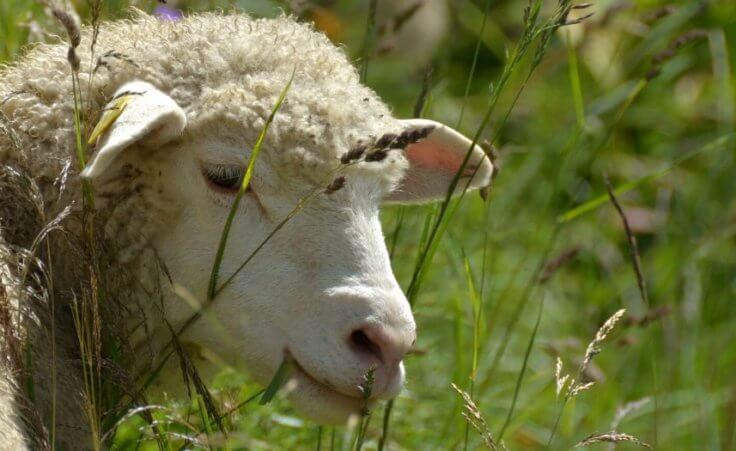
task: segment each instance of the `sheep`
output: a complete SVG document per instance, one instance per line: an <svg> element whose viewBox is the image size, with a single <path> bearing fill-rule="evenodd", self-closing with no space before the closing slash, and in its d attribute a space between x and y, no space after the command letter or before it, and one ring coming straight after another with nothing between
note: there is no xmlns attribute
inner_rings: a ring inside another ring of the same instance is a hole
<svg viewBox="0 0 736 451"><path fill-rule="evenodd" d="M311 27L286 16L259 20L243 14L196 14L172 23L139 13L133 19L102 24L94 46L96 58L90 52L93 30L84 27L74 55L64 43L37 45L15 64L1 69L0 82L0 323L3 332L0 386L0 441L5 448L20 449L55 444L75 449L91 447L90 439L102 440L85 411L79 329L80 299L97 299L102 324L96 331L116 338L118 357L102 354L101 361L114 368L115 382L136 403L144 399L139 381L161 362L165 362L155 384L145 393L178 392L184 387L176 358L167 359L173 332L183 330L175 343L208 350L217 360L192 354L191 361L204 375L217 370L219 361L248 371L256 381L266 385L286 357L294 364L288 398L300 413L320 423L340 424L363 407L359 386L367 372L374 371L373 399L388 399L400 392L404 379L403 357L415 341L415 324L409 305L392 272L378 216L380 205L437 201L445 197L457 172L463 169L455 192L488 186L494 168L481 149L452 128L428 119L397 120L375 92L360 83L357 72L343 51ZM238 206L223 254L217 295L206 305L211 270L227 215L240 186L249 157L281 92L292 83L266 134L249 187ZM91 142L84 168L76 155L75 112L69 56L79 68L81 121ZM267 237L298 205L300 209L267 241ZM245 270L237 270L251 254Z"/></svg>

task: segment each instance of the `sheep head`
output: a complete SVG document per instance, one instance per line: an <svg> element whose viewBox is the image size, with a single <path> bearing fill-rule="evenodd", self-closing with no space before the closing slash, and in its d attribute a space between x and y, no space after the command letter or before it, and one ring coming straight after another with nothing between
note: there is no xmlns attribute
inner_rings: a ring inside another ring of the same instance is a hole
<svg viewBox="0 0 736 451"><path fill-rule="evenodd" d="M146 234L147 245L154 248L169 277L160 308L151 307L147 315L154 348L161 350L168 340L164 319L177 331L199 310L203 316L182 333L180 340L208 350L209 360L247 369L260 383L268 383L286 355L296 363L288 391L293 404L306 415L324 423L340 423L363 406L360 386L367 372L374 370L373 398L392 398L404 384L403 357L415 341L415 323L408 303L393 274L378 217L383 204L429 202L443 199L460 170L456 193L489 185L493 166L482 150L450 127L424 119L396 120L373 92L359 84L354 74L346 81L323 79L307 65L297 70L293 85L264 140L262 153L255 161L253 178L233 218L219 272L217 296L207 297L211 271L225 224L255 142L280 91L286 83L290 67L237 75L215 86L204 86L195 101L149 79L130 79L117 85L93 135L95 152L82 174L99 194L120 189L120 174L134 167L137 179L146 181L146 203L132 215L117 218L114 231L127 228L139 216L157 216L158 229ZM139 264L136 271L150 273L150 265ZM342 55L337 63L348 64Z"/></svg>

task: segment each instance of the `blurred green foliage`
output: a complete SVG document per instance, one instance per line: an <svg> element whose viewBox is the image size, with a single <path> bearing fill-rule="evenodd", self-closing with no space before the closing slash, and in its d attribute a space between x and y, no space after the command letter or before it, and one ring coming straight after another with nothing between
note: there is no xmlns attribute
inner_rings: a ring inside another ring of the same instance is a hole
<svg viewBox="0 0 736 451"><path fill-rule="evenodd" d="M621 419L619 428L661 449L736 449L736 176L734 68L736 51L736 3L731 1L600 0L579 13L595 12L593 17L558 32L540 66L527 81L524 66L515 72L502 95L485 136L499 148L501 172L491 188L489 207L476 195L466 197L439 245L414 308L419 328L418 352L407 359L408 385L393 407L390 449L460 449L467 434L460 400L449 383L469 389L474 321L465 257L483 302L478 369L473 396L495 435L507 417L537 313L545 299L541 321L504 440L509 449L544 449L561 404L555 395L554 359L560 355L568 372L577 367L598 327L615 311L625 307L628 313L586 375L597 384L565 406L552 449L567 449L591 433L609 431L620 408L630 402L649 399ZM440 16L418 23L419 11L397 32L386 31L402 9L380 13L366 80L403 117L411 115L428 67L432 66L430 92L423 115L455 125L465 109L460 129L472 137L481 119L508 53L521 34L525 0L462 0L425 1L421 8L439 8ZM328 448L333 438L342 449L349 446L350 430L322 428L296 418L285 401L266 406L251 403L229 418L231 447L293 449ZM186 11L235 7L266 17L290 10L304 20L314 21L358 61L366 23L367 1L282 2L237 0L231 1L168 1ZM51 39L40 32L57 30L38 3L28 0L0 1L0 60L14 60L28 40ZM575 208L606 193L602 174L608 174L614 186L632 185L619 196L638 242L650 304L641 301L622 223L608 199L579 214ZM405 208L393 260L398 279L406 287L412 272L428 207ZM242 375L225 370L213 385L225 411L259 390ZM118 431L115 447L135 449L142 420L135 418ZM127 17L127 0L104 1L105 18ZM378 405L365 442L368 449L380 438L382 407ZM383 217L389 243L397 220L397 209L389 209ZM172 403L171 408L195 423L196 400L191 406ZM554 270L544 265L574 250L574 256ZM154 1L131 2L147 12L157 7ZM464 96L478 42L477 68ZM469 449L479 447L481 439L471 430ZM81 17L85 18L87 3L76 1ZM547 1L541 14L549 15L555 5ZM497 354L506 337L505 353Z"/></svg>

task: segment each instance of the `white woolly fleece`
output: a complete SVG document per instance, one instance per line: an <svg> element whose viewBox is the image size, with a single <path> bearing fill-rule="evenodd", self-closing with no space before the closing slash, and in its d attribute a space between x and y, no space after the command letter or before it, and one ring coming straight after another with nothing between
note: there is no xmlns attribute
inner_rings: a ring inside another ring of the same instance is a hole
<svg viewBox="0 0 736 451"><path fill-rule="evenodd" d="M322 174L337 164L339 156L361 141L370 141L387 132L399 132L401 128L386 106L372 90L360 84L358 74L343 52L309 25L298 23L288 17L273 19L254 19L244 15L199 14L176 22L164 21L141 14L132 20L105 24L101 27L94 55L105 63L92 76L91 99L83 99L85 124L95 124L113 93L124 83L136 79L148 82L169 95L186 111L188 125L185 134L195 135L206 129L228 122L245 125L256 137L294 69L296 73L292 87L268 135L264 155L271 163L284 169L282 175L322 182ZM40 44L17 63L0 71L0 110L16 133L19 149L6 134L0 134L0 162L13 162L48 180L54 179L69 156L74 155L72 87L65 45ZM381 164L367 168L397 181L405 165L400 154ZM90 30L85 28L78 52L84 69L90 66L89 44ZM88 82L88 71L83 69L80 76L85 95Z"/></svg>

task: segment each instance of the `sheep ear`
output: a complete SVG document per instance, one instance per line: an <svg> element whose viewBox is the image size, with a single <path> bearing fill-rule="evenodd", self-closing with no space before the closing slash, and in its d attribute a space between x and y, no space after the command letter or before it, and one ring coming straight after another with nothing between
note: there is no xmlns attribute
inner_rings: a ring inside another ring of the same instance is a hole
<svg viewBox="0 0 736 451"><path fill-rule="evenodd" d="M422 140L407 146L404 152L409 163L409 167L403 179L397 188L387 196L384 202L406 204L439 201L445 198L455 175L461 167L464 159L471 146L472 141L455 130L441 123L424 119L411 119L402 121L407 130L429 130L429 134ZM494 168L490 160L480 146L475 145L472 151L453 194L458 195L468 186L469 191L489 186Z"/></svg>
<svg viewBox="0 0 736 451"><path fill-rule="evenodd" d="M97 144L97 150L81 174L83 178L94 179L103 174L121 152L135 143L148 149L163 145L181 135L186 123L185 113L173 99L150 84L142 81L128 82L117 90L113 98L106 106L104 113L90 136L89 145Z"/></svg>

